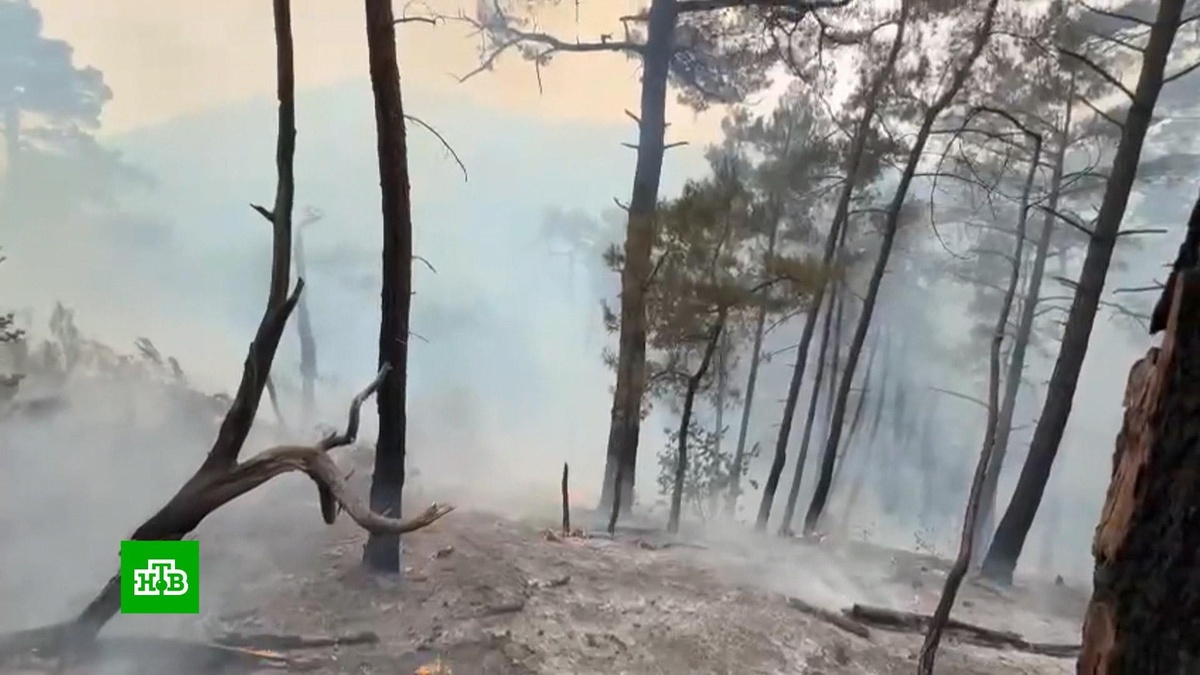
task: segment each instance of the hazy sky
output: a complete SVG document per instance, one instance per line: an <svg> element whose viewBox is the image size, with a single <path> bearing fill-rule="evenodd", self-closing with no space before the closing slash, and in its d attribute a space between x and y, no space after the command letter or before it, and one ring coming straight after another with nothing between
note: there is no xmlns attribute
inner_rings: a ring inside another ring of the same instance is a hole
<svg viewBox="0 0 1200 675"><path fill-rule="evenodd" d="M104 113L105 132L117 132L257 96L274 94L274 50L271 1L211 0L201 5L177 0L33 0L44 16L46 33L74 44L78 63L100 67L116 96ZM480 103L534 115L596 122L627 121L622 111L637 105L638 77L635 64L616 54L564 54L542 72L545 95L538 95L536 70L514 54L505 56L497 68L460 86L454 76L470 71L478 62L477 40L471 38L468 25L452 21L435 27L419 22L399 28L402 76L420 86L464 89ZM303 89L366 76L363 3L340 0L308 0L292 3L298 86ZM640 0L608 0L582 3L577 26L573 2L539 12L539 23L562 39L587 41L620 28L615 19L640 7ZM677 106L672 116L674 140L702 141L715 136L720 115L708 114L697 120L692 112ZM469 0L433 0L408 3L410 16L435 12L451 16L475 8ZM407 5L397 1L398 13Z"/></svg>

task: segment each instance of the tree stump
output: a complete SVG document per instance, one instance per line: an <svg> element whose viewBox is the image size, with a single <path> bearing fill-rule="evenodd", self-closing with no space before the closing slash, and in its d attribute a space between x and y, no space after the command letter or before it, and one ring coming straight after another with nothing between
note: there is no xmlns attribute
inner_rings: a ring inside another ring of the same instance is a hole
<svg viewBox="0 0 1200 675"><path fill-rule="evenodd" d="M1112 477L1093 545L1095 564L1094 589L1085 618L1082 647L1077 672L1081 675L1183 674L1200 673L1200 269L1180 272L1170 302L1170 314L1161 348L1151 350L1132 367L1127 383L1123 426L1117 438Z"/></svg>

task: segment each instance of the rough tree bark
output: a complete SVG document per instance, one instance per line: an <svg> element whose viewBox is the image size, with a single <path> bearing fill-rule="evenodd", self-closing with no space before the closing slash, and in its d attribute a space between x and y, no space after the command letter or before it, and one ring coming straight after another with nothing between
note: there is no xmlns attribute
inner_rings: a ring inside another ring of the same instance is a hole
<svg viewBox="0 0 1200 675"><path fill-rule="evenodd" d="M677 533L679 528L683 493L688 464L688 455L687 440L696 394L713 360L724 326L727 310L722 307L709 330L702 359L696 370L689 376L684 400L682 408L678 439L674 482L672 491L667 532Z"/></svg>
<svg viewBox="0 0 1200 675"><path fill-rule="evenodd" d="M912 0L902 0L896 31L885 63L872 82L861 119L857 122L846 166L846 174L826 240L822 260L827 267L832 263L840 241L839 233L846 224L857 179L865 152L878 100L895 67L903 41L905 31L912 7ZM759 531L765 530L776 490L786 463L787 448L813 335L816 327L818 311L825 297L826 283L820 282L815 288L798 347L788 390L771 468L757 515L755 528Z"/></svg>
<svg viewBox="0 0 1200 675"><path fill-rule="evenodd" d="M994 528L998 482L1009 443L1018 395L1024 371L1025 359L1036 318L1041 286L1054 230L1063 175L1066 152L1071 142L1070 133L1072 123L1075 84L1073 76L1067 94L1063 120L1057 131L1057 142L1052 163L1052 174L1047 201L1047 209L1044 215L1026 290L1018 325L1013 338L1013 344L1005 377L1004 391L996 431L996 439L981 495L981 508L974 552L985 551Z"/></svg>
<svg viewBox="0 0 1200 675"><path fill-rule="evenodd" d="M982 573L994 582L1005 584L1011 583L1017 562L1040 503L1066 427L1106 277L1136 174L1142 148L1164 80L1166 64L1180 23L1185 0L1161 0L1145 47L1137 86L1121 130L1121 136L1092 235L1089 241L1073 302L1065 326L1061 346L1027 456L1011 499L982 564Z"/></svg>
<svg viewBox="0 0 1200 675"><path fill-rule="evenodd" d="M943 110L950 105L961 89L989 38L998 0L990 0L986 6L981 27L965 60L954 70L951 82L926 111L886 217L879 255L873 270L854 335L848 352L846 365L838 390L829 434L822 458L821 471L813 498L805 519L805 534L815 532L829 494L833 472L854 371L864 345L883 278L898 229L900 213L934 123Z"/></svg>
<svg viewBox="0 0 1200 675"><path fill-rule="evenodd" d="M374 96L383 229L381 309L379 344L379 363L393 366L377 394L379 425L370 498L371 510L389 517L399 517L405 478L406 432L406 391L411 292L412 250L412 226L404 112L398 64L394 14L390 0L365 0L366 27L370 78ZM363 562L371 570L398 574L401 570L399 535L388 533L370 536L364 549Z"/></svg>
<svg viewBox="0 0 1200 675"><path fill-rule="evenodd" d="M1082 675L1116 675L1122 673L1194 673L1200 669L1200 577L1195 551L1200 550L1200 467L1199 424L1200 420L1200 274L1194 265L1176 271L1176 283L1164 290L1165 334L1161 349L1153 348L1131 368L1127 383L1123 425L1116 441L1112 479L1092 548L1095 561L1094 590L1085 616L1082 647L1076 670ZM1200 201L1196 203L1189 229L1188 253L1195 261L1195 236L1200 225Z"/></svg>
<svg viewBox="0 0 1200 675"><path fill-rule="evenodd" d="M818 349L817 366L814 376L804 429L785 508L779 531L779 536L793 536L792 524L807 461L809 447L819 402L821 387L825 369L825 364L833 321L834 302L831 297L826 304L825 319L820 344Z"/></svg>
<svg viewBox="0 0 1200 675"><path fill-rule="evenodd" d="M1022 191L1010 274L991 339L989 358L988 408L987 419L981 452L974 473L966 506L957 556L947 575L939 601L930 621L918 659L918 675L932 675L938 647L962 582L969 568L975 537L984 481L996 444L1000 409L1001 365L1003 340L1007 333L1012 305L1020 283L1031 193L1041 159L1042 137L1031 131L1006 112L991 110L1007 119L1027 136L1032 144L1028 169Z"/></svg>

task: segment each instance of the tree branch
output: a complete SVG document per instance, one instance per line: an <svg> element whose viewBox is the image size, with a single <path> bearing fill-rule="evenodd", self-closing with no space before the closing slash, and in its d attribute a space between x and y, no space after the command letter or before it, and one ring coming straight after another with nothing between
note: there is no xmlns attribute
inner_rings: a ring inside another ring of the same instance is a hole
<svg viewBox="0 0 1200 675"><path fill-rule="evenodd" d="M677 12L681 14L685 13L720 10L722 9L759 7L764 8L794 9L807 12L816 10L843 7L848 5L854 0L678 0L677 5Z"/></svg>
<svg viewBox="0 0 1200 675"><path fill-rule="evenodd" d="M1056 46L1057 51L1080 62L1092 70L1108 83L1116 88L1120 91L1132 101L1135 99L1134 93L1127 88L1120 80L1110 73L1104 68L1088 57L1065 47L1060 46Z"/></svg>

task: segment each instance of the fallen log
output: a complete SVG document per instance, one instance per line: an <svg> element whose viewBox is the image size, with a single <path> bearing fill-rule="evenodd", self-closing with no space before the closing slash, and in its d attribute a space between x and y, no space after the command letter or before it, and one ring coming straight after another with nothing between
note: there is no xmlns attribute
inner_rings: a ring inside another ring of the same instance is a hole
<svg viewBox="0 0 1200 675"><path fill-rule="evenodd" d="M992 629L951 618L946 623L945 630L960 641L986 647L1011 649L1059 658L1075 658L1081 649L1079 644L1032 642L1014 632ZM924 633L932 619L931 615L860 604L855 604L843 612L846 616L863 623L898 632Z"/></svg>
<svg viewBox="0 0 1200 675"><path fill-rule="evenodd" d="M832 610L818 607L798 598L788 596L786 600L787 606L815 617L853 634L865 639L870 639L870 632L868 627L852 618Z"/></svg>
<svg viewBox="0 0 1200 675"><path fill-rule="evenodd" d="M368 644L376 644L381 640L376 633L369 631L362 631L340 635L297 635L227 632L213 638L211 642L225 647L242 648L261 650L291 650L321 648Z"/></svg>
<svg viewBox="0 0 1200 675"><path fill-rule="evenodd" d="M273 669L288 672L315 671L322 666L321 659L287 656L276 651L168 638L137 636L99 638L76 652L66 670L55 656L31 652L4 663L6 667L15 667L18 672L47 673L89 673L102 671L129 672L169 672L181 675L205 673L259 672L263 669Z"/></svg>

